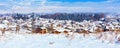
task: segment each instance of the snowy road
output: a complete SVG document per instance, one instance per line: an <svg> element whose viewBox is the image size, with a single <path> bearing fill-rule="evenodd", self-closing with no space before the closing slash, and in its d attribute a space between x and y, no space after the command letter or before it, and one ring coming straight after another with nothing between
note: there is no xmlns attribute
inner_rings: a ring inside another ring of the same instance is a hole
<svg viewBox="0 0 120 48"><path fill-rule="evenodd" d="M110 44L112 43L102 42L101 41L94 38L84 38L80 37L77 33L74 39L70 40L70 38L66 38L63 34L57 35L49 34L51 35L47 34L43 35L37 34L29 34L23 33L19 34L11 33L7 33L3 36L0 36L0 48L120 48L120 44L116 43Z"/></svg>

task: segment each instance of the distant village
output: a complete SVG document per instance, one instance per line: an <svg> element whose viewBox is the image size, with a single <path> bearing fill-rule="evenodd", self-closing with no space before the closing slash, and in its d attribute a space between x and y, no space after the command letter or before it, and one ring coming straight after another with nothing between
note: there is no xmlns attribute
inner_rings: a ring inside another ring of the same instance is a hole
<svg viewBox="0 0 120 48"><path fill-rule="evenodd" d="M57 34L63 33L68 34L69 32L78 33L82 33L86 34L93 33L105 32L109 31L114 32L120 32L120 15L111 15L103 13L62 13L46 14L39 14L35 13L23 14L16 13L12 14L1 14L0 17L1 15L0 20L0 29L3 33L3 35L5 31L11 31L15 32L14 31L17 33L18 32L24 31L22 32L31 33L35 33L46 34L44 33Z"/></svg>

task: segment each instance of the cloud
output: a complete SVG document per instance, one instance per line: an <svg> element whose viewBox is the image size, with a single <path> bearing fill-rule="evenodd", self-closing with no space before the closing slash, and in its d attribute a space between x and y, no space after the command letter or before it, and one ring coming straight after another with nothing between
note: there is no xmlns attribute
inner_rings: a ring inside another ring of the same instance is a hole
<svg viewBox="0 0 120 48"><path fill-rule="evenodd" d="M2 10L0 10L0 14L11 13L10 11Z"/></svg>
<svg viewBox="0 0 120 48"><path fill-rule="evenodd" d="M9 4L0 3L0 7L2 5L7 5Z"/></svg>
<svg viewBox="0 0 120 48"><path fill-rule="evenodd" d="M47 0L43 0L41 3L42 7L43 5L44 7Z"/></svg>
<svg viewBox="0 0 120 48"><path fill-rule="evenodd" d="M120 2L120 0L108 0L106 1L110 3L114 3L117 2L115 3Z"/></svg>

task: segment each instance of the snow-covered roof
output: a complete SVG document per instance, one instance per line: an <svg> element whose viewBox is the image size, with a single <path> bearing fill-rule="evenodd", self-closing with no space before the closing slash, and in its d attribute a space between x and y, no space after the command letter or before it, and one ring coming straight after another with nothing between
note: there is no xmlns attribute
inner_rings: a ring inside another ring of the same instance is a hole
<svg viewBox="0 0 120 48"><path fill-rule="evenodd" d="M9 21L7 20L3 20L3 23L9 23Z"/></svg>
<svg viewBox="0 0 120 48"><path fill-rule="evenodd" d="M12 26L8 26L13 28L17 26L15 25L10 25Z"/></svg>
<svg viewBox="0 0 120 48"><path fill-rule="evenodd" d="M0 28L5 28L8 27L4 24L0 24Z"/></svg>
<svg viewBox="0 0 120 48"><path fill-rule="evenodd" d="M64 32L65 29L63 28L55 28L56 30L60 32Z"/></svg>
<svg viewBox="0 0 120 48"><path fill-rule="evenodd" d="M41 27L41 29L47 29L45 27Z"/></svg>

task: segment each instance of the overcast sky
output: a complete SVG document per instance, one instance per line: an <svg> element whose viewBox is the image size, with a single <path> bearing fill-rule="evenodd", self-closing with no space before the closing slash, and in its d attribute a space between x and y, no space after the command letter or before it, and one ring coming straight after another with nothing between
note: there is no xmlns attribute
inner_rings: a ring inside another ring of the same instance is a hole
<svg viewBox="0 0 120 48"><path fill-rule="evenodd" d="M0 0L0 13L12 12L16 13L14 12L22 13L37 12L43 13L46 12L120 12L120 0Z"/></svg>

